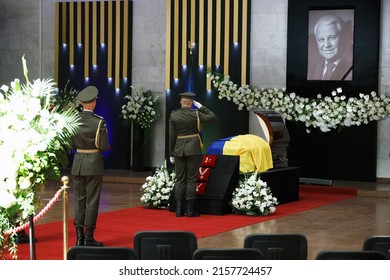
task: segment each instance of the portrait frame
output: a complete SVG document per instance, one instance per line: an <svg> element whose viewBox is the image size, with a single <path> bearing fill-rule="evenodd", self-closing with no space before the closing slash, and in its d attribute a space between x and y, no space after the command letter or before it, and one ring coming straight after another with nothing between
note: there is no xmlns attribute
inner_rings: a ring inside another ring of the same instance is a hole
<svg viewBox="0 0 390 280"><path fill-rule="evenodd" d="M307 80L342 80L351 81L353 78L353 70L354 22L354 9L339 9L323 10L314 9L309 10L308 21L308 59ZM337 62L337 67L333 67L329 72L329 77L324 76L327 71L326 61L333 61ZM318 32L322 30L326 32L322 34ZM317 37L314 31L317 30ZM334 22L334 24L329 24L329 22Z"/></svg>
<svg viewBox="0 0 390 280"><path fill-rule="evenodd" d="M329 96L337 89L341 88L343 96L360 98L359 93L369 94L373 91L378 92L379 86L379 61L381 0L366 1L362 0L308 0L294 1L290 0L288 8L286 91L302 97L317 98L320 93L322 97ZM377 149L377 122L371 122L357 126L348 127L324 133L313 131L307 134L305 125L290 121L285 122L290 135L290 141L287 153L289 165L300 167L300 177L338 180L365 181L376 181ZM354 10L353 49L353 76L351 80L307 80L308 68L309 13L314 10Z"/></svg>
<svg viewBox="0 0 390 280"><path fill-rule="evenodd" d="M290 0L291 5L288 8L287 58L287 69L286 84L287 90L308 97L312 96L313 89L317 89L324 93L332 91L337 86L341 86L344 90L346 95L353 96L356 90L368 92L377 91L378 87L379 61L380 14L381 0L375 0L371 1L359 0L304 0L299 2ZM316 10L354 10L353 57L353 78L349 81L332 81L308 80L307 75L309 35L309 12Z"/></svg>

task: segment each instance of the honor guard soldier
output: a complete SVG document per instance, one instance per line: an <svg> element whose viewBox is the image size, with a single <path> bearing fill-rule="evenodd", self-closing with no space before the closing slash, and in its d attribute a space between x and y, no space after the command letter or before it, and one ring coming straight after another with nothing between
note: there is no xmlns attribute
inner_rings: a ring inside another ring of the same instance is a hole
<svg viewBox="0 0 390 280"><path fill-rule="evenodd" d="M98 93L98 89L93 86L88 86L79 93L77 98L83 108L80 113L80 125L77 133L73 137L73 143L76 151L73 162L72 171L75 202L74 225L76 229L76 246L103 246L103 243L95 240L94 235L98 214L104 169L103 152L110 148L106 123L103 117L94 114Z"/></svg>
<svg viewBox="0 0 390 280"><path fill-rule="evenodd" d="M194 206L196 199L196 181L199 168L201 164L202 145L203 145L200 133L200 123L216 121L217 117L213 112L198 102L194 100L195 94L191 92L180 93L181 101L180 99L181 108L171 112L169 122L169 142L170 162L175 164L176 181L175 186L176 210L176 217L184 216L183 201L185 199L187 203L187 209L186 213L187 217L195 217L200 215L195 210ZM197 109L191 110L193 104Z"/></svg>

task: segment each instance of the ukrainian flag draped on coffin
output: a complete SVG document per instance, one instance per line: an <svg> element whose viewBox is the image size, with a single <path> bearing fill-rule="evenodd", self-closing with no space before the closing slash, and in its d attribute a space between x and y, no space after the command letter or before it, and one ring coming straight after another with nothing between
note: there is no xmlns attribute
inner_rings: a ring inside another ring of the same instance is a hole
<svg viewBox="0 0 390 280"><path fill-rule="evenodd" d="M238 155L240 158L240 173L257 172L262 172L274 167L273 166L272 155L270 146L267 141L260 137L255 135L249 134L234 136L217 140L210 145L208 149L207 154L225 155Z"/></svg>

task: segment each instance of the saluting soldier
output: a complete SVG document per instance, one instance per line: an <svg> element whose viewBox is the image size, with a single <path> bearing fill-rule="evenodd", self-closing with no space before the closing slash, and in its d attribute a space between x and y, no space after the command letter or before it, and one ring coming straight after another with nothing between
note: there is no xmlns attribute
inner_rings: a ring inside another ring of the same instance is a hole
<svg viewBox="0 0 390 280"><path fill-rule="evenodd" d="M76 150L73 162L72 169L75 204L74 225L76 229L76 246L103 246L103 242L99 242L94 239L94 231L96 227L104 169L103 152L110 148L106 123L103 117L94 114L98 93L98 89L93 86L88 86L79 93L77 97L83 109L80 113L80 124L78 132L73 138L73 143Z"/></svg>
<svg viewBox="0 0 390 280"><path fill-rule="evenodd" d="M195 217L200 215L195 212L194 206L196 198L196 183L198 170L201 164L202 144L202 140L200 134L200 123L216 121L217 117L211 110L194 100L195 94L191 92L180 93L181 98L180 102L181 108L171 112L169 123L169 143L170 161L175 164L176 180L175 187L176 209L176 217L184 216L183 201L185 198L187 202L187 217ZM191 110L193 104L198 110Z"/></svg>

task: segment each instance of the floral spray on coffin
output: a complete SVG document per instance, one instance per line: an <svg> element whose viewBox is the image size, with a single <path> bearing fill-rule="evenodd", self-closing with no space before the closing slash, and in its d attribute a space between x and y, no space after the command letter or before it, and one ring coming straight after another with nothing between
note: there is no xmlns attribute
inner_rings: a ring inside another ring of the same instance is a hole
<svg viewBox="0 0 390 280"><path fill-rule="evenodd" d="M146 182L142 185L141 190L144 192L140 199L142 204L148 208L169 209L169 198L172 191L174 187L176 180L176 176L175 172L170 172L167 168L166 160L163 165L159 169L158 167L153 175L146 178Z"/></svg>
<svg viewBox="0 0 390 280"><path fill-rule="evenodd" d="M233 194L232 203L233 213L246 215L253 216L266 216L276 211L276 206L278 203L277 198L273 196L271 190L265 181L261 181L259 173L256 172L246 176L239 182L239 186L234 190Z"/></svg>

